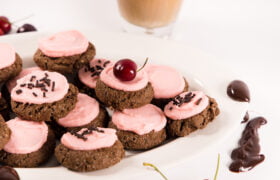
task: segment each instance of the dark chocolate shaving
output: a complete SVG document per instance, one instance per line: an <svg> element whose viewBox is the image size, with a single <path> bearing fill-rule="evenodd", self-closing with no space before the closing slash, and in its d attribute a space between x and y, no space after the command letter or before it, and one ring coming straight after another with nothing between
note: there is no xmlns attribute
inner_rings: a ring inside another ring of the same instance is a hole
<svg viewBox="0 0 280 180"><path fill-rule="evenodd" d="M19 88L17 91L16 89L16 94L21 94L22 92L21 88L20 90Z"/></svg>

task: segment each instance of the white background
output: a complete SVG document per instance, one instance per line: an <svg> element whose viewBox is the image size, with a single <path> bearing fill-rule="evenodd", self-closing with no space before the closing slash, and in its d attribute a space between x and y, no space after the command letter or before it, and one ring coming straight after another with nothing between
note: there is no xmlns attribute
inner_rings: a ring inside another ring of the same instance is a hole
<svg viewBox="0 0 280 180"><path fill-rule="evenodd" d="M236 78L247 82L251 90L251 101L249 110L253 111L254 114L261 115L267 118L268 124L260 128L260 136L262 147L262 153L266 155L266 160L261 164L249 172L237 174L229 172L228 168L230 161L229 157L231 150L237 146L237 142L243 129L242 124L232 137L222 144L194 159L171 169L162 169L170 180L176 179L181 180L194 180L213 179L218 152L221 154L221 166L218 180L247 180L280 179L279 167L280 155L279 157L280 145L279 135L277 129L280 124L280 119L277 113L280 106L280 30L280 0L185 0L171 39L195 48L197 48L216 57L217 62L225 64L235 70L238 75ZM95 29L101 31L107 31L122 32L116 0L49 0L45 1L35 0L0 0L0 15L5 15L13 21L26 17L32 14L31 18L14 24L20 25L26 22L32 23L41 31L45 31L67 29ZM137 179L161 179L159 175L155 173L152 175L146 175ZM184 61L184 58L176 61ZM235 121L242 121L239 118Z"/></svg>

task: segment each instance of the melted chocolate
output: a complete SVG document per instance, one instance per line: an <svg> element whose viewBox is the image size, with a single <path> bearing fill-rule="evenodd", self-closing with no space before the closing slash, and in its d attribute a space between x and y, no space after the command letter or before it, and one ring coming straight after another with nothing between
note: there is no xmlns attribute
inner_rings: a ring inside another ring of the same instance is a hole
<svg viewBox="0 0 280 180"><path fill-rule="evenodd" d="M240 123L244 123L248 122L248 120L250 119L249 116L248 110L243 118L243 121Z"/></svg>
<svg viewBox="0 0 280 180"><path fill-rule="evenodd" d="M0 169L0 179L3 180L18 180L20 179L17 172L16 171L16 170L11 167L5 166L1 166Z"/></svg>
<svg viewBox="0 0 280 180"><path fill-rule="evenodd" d="M227 92L228 96L235 100L243 102L250 102L250 92L248 86L242 81L238 80L234 80L229 84L227 88Z"/></svg>
<svg viewBox="0 0 280 180"><path fill-rule="evenodd" d="M264 161L265 157L263 154L258 154L260 153L260 149L258 131L257 131L260 126L266 124L267 122L265 118L261 117L257 117L248 122L248 123L242 134L242 136L240 140L239 141L239 147L233 150L231 154L231 157L233 161L228 169L233 172L242 172L250 170L263 161Z"/></svg>

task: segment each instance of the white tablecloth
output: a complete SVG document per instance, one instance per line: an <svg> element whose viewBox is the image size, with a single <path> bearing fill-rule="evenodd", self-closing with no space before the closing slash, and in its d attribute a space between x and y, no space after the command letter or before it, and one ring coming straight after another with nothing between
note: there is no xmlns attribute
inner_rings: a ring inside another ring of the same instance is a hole
<svg viewBox="0 0 280 180"><path fill-rule="evenodd" d="M249 172L236 174L229 171L228 166L231 161L229 157L231 150L237 146L237 142L241 135L243 128L242 124L232 137L222 144L213 148L211 152L206 152L190 161L170 169L162 169L166 175L171 180L189 179L192 180L213 179L218 153L221 153L221 165L218 179L223 180L247 180L280 179L279 167L280 155L279 157L280 147L279 134L277 134L277 125L280 125L280 120L276 113L280 106L280 52L280 0L211 0L185 0L171 39L178 41L192 47L198 48L207 53L211 54L216 57L217 61L225 63L237 72L238 76L237 79L241 79L248 83L251 90L251 101L249 110L268 118L268 124L260 128L260 136L262 148L261 152L266 155L266 160ZM103 31L108 31L121 32L120 18L115 0L50 0L46 1L34 0L0 0L0 15L5 15L14 21L33 14L31 18L14 24L20 25L26 22L32 23L41 31L45 31L67 29L95 29ZM161 179L157 173L153 173L137 179ZM242 121L238 119L235 121Z"/></svg>

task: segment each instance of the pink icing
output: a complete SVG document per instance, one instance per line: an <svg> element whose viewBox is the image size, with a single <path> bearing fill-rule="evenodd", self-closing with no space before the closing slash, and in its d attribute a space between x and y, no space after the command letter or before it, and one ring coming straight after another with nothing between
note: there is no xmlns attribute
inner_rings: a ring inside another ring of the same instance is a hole
<svg viewBox="0 0 280 180"><path fill-rule="evenodd" d="M45 122L38 122L22 120L19 118L15 118L15 119L8 121L7 124L12 133L10 139L6 145L4 146L4 150L7 152L15 154L25 154L37 151L40 149L47 140L48 134L48 127Z"/></svg>
<svg viewBox="0 0 280 180"><path fill-rule="evenodd" d="M17 102L28 103L37 104L50 103L63 99L66 94L67 94L69 87L69 85L66 78L62 75L56 72L53 72L37 70L29 74L18 80L17 79L17 84L15 88L11 91L11 99ZM47 74L47 78L50 80L49 87L48 85L44 83L47 91L48 92L43 91L41 88L35 88L37 87L30 88L29 89L27 85L30 83L34 85L37 83L37 79L39 83L43 83L43 81L39 81L42 79L46 77ZM31 80L33 75L37 78L33 78L32 83ZM25 84L24 88L21 86ZM19 94L18 91L22 91ZM44 92L45 92L45 98L44 96ZM36 96L34 94L35 92Z"/></svg>
<svg viewBox="0 0 280 180"><path fill-rule="evenodd" d="M137 73L136 77L131 81L122 81L116 78L113 72L113 65L105 68L102 72L100 76L100 80L108 86L112 88L124 91L137 91L146 87L148 83L148 77L146 71L142 70L138 72Z"/></svg>
<svg viewBox="0 0 280 180"><path fill-rule="evenodd" d="M94 59L90 61L90 68L92 69L89 69L86 67L81 68L78 73L79 78L82 83L91 88L95 88L96 87L96 83L98 79L100 74L98 73L101 73L106 66L112 65L112 62L105 59ZM101 68L101 69L99 68L100 66Z"/></svg>
<svg viewBox="0 0 280 180"><path fill-rule="evenodd" d="M124 109L123 112L114 112L112 116L112 121L117 127L119 129L127 131L132 131L140 135L146 134L152 131L153 130L157 132L158 131L162 130L165 126L167 121L162 110L155 106L151 104L147 104L139 108L133 109Z"/></svg>
<svg viewBox="0 0 280 180"><path fill-rule="evenodd" d="M36 70L42 70L38 67L31 67L29 68L23 69L18 76L17 76L10 80L6 83L6 86L9 92L11 93L12 89L17 85L16 81L21 78L30 73Z"/></svg>
<svg viewBox="0 0 280 180"><path fill-rule="evenodd" d="M15 62L16 58L16 53L14 48L8 44L2 43L0 43L0 69L2 69L12 65Z"/></svg>
<svg viewBox="0 0 280 180"><path fill-rule="evenodd" d="M79 93L78 96L78 100L76 104L74 109L64 117L58 120L58 122L61 126L66 127L77 127L82 126L88 124L98 116L99 112L99 103L93 98L92 98L85 94Z"/></svg>
<svg viewBox="0 0 280 180"><path fill-rule="evenodd" d="M49 37L41 39L39 42L39 49L46 55L50 57L55 57L70 56L80 54L86 51L88 47L89 43L85 36L79 32L74 30L70 30L72 31L66 31L57 33Z"/></svg>
<svg viewBox="0 0 280 180"><path fill-rule="evenodd" d="M164 112L166 116L174 120L179 120L188 118L198 114L202 112L209 104L209 98L201 91L192 91L193 94L195 94L194 98L189 102L188 103L184 103L180 106L174 105L172 101L167 104L164 109ZM185 92L179 95L182 97L183 97L190 92ZM197 104L199 99L200 99L201 97L201 99L198 105Z"/></svg>
<svg viewBox="0 0 280 180"><path fill-rule="evenodd" d="M185 82L183 77L177 70L173 68L168 66L158 65L151 65L147 67L147 70L148 76L154 90L154 97L158 99L161 98L172 98L179 94L183 91L185 86Z"/></svg>
<svg viewBox="0 0 280 180"><path fill-rule="evenodd" d="M94 131L90 134L83 136L87 138L87 140L85 140L78 138L74 135L70 133L69 132L63 135L61 139L61 143L65 146L73 150L93 150L103 148L110 147L115 143L117 139L116 130L108 128L97 128L100 130L104 131L103 133L101 132ZM77 133L82 134L83 130L84 131L88 129L84 128Z"/></svg>

